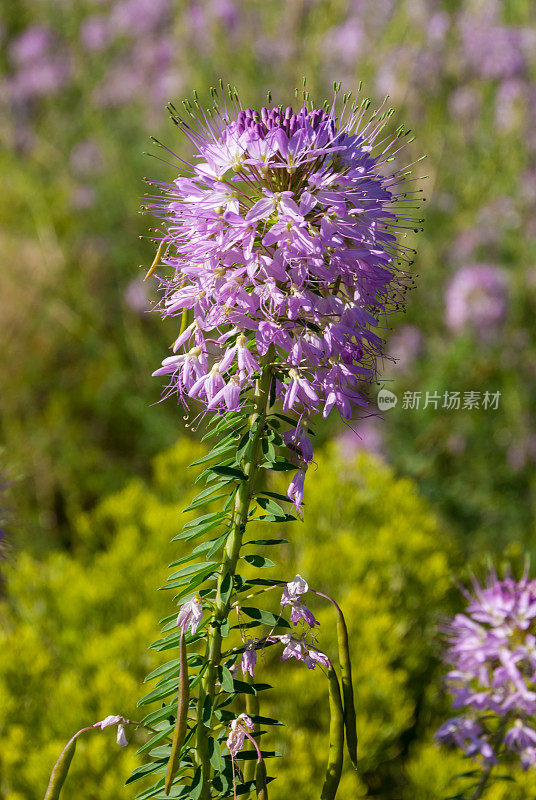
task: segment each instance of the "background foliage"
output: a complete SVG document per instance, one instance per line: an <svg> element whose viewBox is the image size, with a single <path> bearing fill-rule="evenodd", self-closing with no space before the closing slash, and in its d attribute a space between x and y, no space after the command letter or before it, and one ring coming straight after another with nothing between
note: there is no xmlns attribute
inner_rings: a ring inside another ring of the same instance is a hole
<svg viewBox="0 0 536 800"><path fill-rule="evenodd" d="M61 742L82 723L119 710L132 714L138 683L154 656L144 648L154 637L157 617L169 613L168 598L153 591L162 581L177 512L191 486L185 466L198 446L190 439L158 458L150 485L150 460L184 435L182 415L170 402L158 405L159 383L150 377L174 335L169 326L147 312L155 297L155 283L143 284L138 264L152 261L147 218L139 217L143 175L172 178L170 167L146 156L152 133L180 153L183 147L163 110L165 102L224 78L238 87L246 104L261 104L269 88L285 104L306 74L313 95L323 100L335 79L350 89L363 79L365 92L380 102L387 92L417 136L410 157L426 153L426 231L417 238L417 289L410 295L408 314L385 333L395 363L385 362L385 384L399 396L397 408L357 424L358 437L329 420L319 438L339 437L339 452L347 459L340 482L328 450L316 474L309 470L307 523L293 528L297 539L284 568L303 569L311 583L332 583L351 613L361 698L362 785L346 774L342 793L413 799L440 796L452 764L429 743L434 721L447 711L437 693L434 632L439 614L449 609L449 570L458 571L458 559L533 550L536 437L533 415L535 391L536 30L530 0L182 0L12 0L3 4L0 31L0 168L6 179L0 198L1 306L2 463L7 479L9 561L4 564L2 619L0 792L9 800L38 797ZM281 697L282 716L304 722L282 742L289 752L278 791L306 792L321 768L320 680L303 669L283 673L297 691ZM115 751L110 732L81 743L66 800L83 775L85 798L128 797L121 783L135 756ZM451 278L484 263L506 276L502 318L488 330L478 313L486 286L468 294L466 321L456 329L446 324ZM403 392L501 391L498 410L403 409ZM354 461L357 451L375 450L393 471L372 460ZM326 642L330 640L328 609L321 613Z"/></svg>
<svg viewBox="0 0 536 800"><path fill-rule="evenodd" d="M137 720L147 710L135 708L143 675L170 656L146 650L147 642L157 637L159 618L169 615L169 595L154 590L165 579L165 562L184 554L187 544L168 542L181 526L179 507L192 495L189 462L200 455L200 445L185 439L155 460L151 483L135 479L77 520L78 554L52 553L43 560L23 554L7 570L7 597L0 607L2 623L0 677L0 793L4 800L32 800L41 797L51 766L70 732L114 712ZM391 470L365 454L348 463L331 448L320 455L318 469L310 471L308 523L294 523L292 543L284 546L281 568L262 571L262 576L305 574L311 586L337 597L347 616L352 646L357 695L361 759L359 777L347 766L340 789L343 800L366 795L367 786L376 796L395 797L405 782L401 755L412 750L412 742L432 725L441 711L436 655L431 641L439 616L452 608L450 572L457 563L456 548L409 480L395 478ZM274 647L259 656L258 679L275 687L261 698L261 713L285 720L286 728L275 728L269 748L284 752L270 796L316 798L325 767L328 712L325 676L294 662L280 663ZM80 743L65 791L65 800L78 797L82 786L85 800L118 800L134 794L123 782L136 764L135 748L119 749L111 731L90 733ZM336 657L335 618L325 602L310 602L320 622L319 645ZM275 611L281 595L274 591L271 602Z"/></svg>

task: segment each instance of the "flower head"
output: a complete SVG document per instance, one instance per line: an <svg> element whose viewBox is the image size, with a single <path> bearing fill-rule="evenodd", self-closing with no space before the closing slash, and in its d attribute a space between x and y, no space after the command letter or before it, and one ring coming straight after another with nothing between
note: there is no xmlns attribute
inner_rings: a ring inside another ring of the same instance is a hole
<svg viewBox="0 0 536 800"><path fill-rule="evenodd" d="M503 719L506 726L503 741L506 749L523 755L522 765L532 765L531 752L536 746L536 731L527 723L536 712L536 583L525 574L518 582L508 575L501 581L493 571L484 585L474 581L472 594L468 594L468 605L465 613L456 615L447 628L449 644L445 659L452 667L444 679L453 697L453 707L463 710L463 715L448 722L437 732L436 739L443 741L449 739L470 755L478 753L486 760L490 761L489 740L495 720Z"/></svg>
<svg viewBox="0 0 536 800"><path fill-rule="evenodd" d="M195 634L196 631L202 619L203 613L202 605L200 600L197 596L182 605L177 618L177 626L181 627L184 633L189 626L191 634Z"/></svg>
<svg viewBox="0 0 536 800"><path fill-rule="evenodd" d="M240 409L264 359L272 363L276 379L274 390L285 411L321 411L325 417L334 406L348 419L354 407L364 405L360 382L373 379L383 342L375 331L380 316L394 308L393 291L398 307L404 293L406 276L400 266L409 257L392 232L397 221L395 204L413 200L411 192L400 199L398 173L387 175L382 170L399 135L386 141L375 118L365 121L366 106L346 103L339 118L331 111L308 106L244 109L233 94L230 104L216 104L209 114L201 110L184 121L173 111L174 119L196 149L195 159L185 174L158 188L165 194L152 198L151 209L163 221L163 262L171 276L162 282L165 290L162 306L164 316L187 316L189 324L176 342L177 355L167 358L155 374L171 376L170 388L185 405L194 397L213 409ZM298 443L305 463L313 456L303 435Z"/></svg>

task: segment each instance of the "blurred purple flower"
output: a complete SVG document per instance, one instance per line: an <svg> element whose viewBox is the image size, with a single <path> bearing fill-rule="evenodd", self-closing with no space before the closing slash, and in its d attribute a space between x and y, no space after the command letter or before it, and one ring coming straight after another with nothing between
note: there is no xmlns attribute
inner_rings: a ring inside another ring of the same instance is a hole
<svg viewBox="0 0 536 800"><path fill-rule="evenodd" d="M454 275L446 291L445 297L446 309L446 323L453 332L460 332L471 327L482 340L489 340L499 331L506 317L508 305L508 285L507 274L501 269L491 264L473 264L462 268Z"/></svg>
<svg viewBox="0 0 536 800"><path fill-rule="evenodd" d="M398 374L407 370L422 353L424 346L424 340L420 330L415 325L404 325L389 338L389 355L393 358L396 363L395 369Z"/></svg>
<svg viewBox="0 0 536 800"><path fill-rule="evenodd" d="M518 79L509 79L502 82L498 87L495 100L495 122L497 129L504 133L509 133L520 124L523 118L530 95L533 94L532 100L534 101L534 88L526 82Z"/></svg>
<svg viewBox="0 0 536 800"><path fill-rule="evenodd" d="M110 41L110 31L108 18L102 14L95 14L84 19L81 25L79 33L79 38L82 45L87 51L96 52L103 50Z"/></svg>
<svg viewBox="0 0 536 800"><path fill-rule="evenodd" d="M103 157L101 148L97 141L93 139L85 139L73 145L69 158L69 162L72 170L76 175L85 176L91 175L101 170L103 166Z"/></svg>
<svg viewBox="0 0 536 800"><path fill-rule="evenodd" d="M518 582L508 575L500 581L493 571L484 586L474 580L472 594L467 593L468 603L465 613L456 615L446 628L449 644L445 659L452 667L444 679L453 697L453 707L465 710L461 716L448 721L436 734L436 740L454 743L471 756L480 754L487 763L495 763L495 757L489 743L493 727L496 749L503 745L506 749L520 754L523 768L534 765L533 751L536 744L536 732L526 723L536 712L536 581L529 579L526 573ZM497 742L499 728L492 723L500 718L513 723Z"/></svg>
<svg viewBox="0 0 536 800"><path fill-rule="evenodd" d="M364 418L351 423L352 427L348 426L339 435L336 440L337 447L342 458L346 461L353 461L359 452L364 451L383 456L385 453L383 430L376 418Z"/></svg>
<svg viewBox="0 0 536 800"><path fill-rule="evenodd" d="M461 17L459 21L463 59L471 71L477 76L484 79L506 79L522 74L526 68L526 64L522 49L522 29L518 28L491 24L481 16L468 13Z"/></svg>
<svg viewBox="0 0 536 800"><path fill-rule="evenodd" d="M172 4L171 0L121 0L112 9L109 21L109 28L115 34L126 34L137 36L151 32L166 25Z"/></svg>
<svg viewBox="0 0 536 800"><path fill-rule="evenodd" d="M473 718L469 716L459 716L451 719L444 723L436 733L434 737L437 743L448 745L453 744L457 746L468 756L473 757L480 754L485 764L493 765L497 763L497 759L487 737L482 735L483 731L482 726Z"/></svg>
<svg viewBox="0 0 536 800"><path fill-rule="evenodd" d="M482 101L481 94L477 88L469 85L462 85L453 90L448 99L448 108L451 115L457 119L463 120L466 122L479 118Z"/></svg>
<svg viewBox="0 0 536 800"><path fill-rule="evenodd" d="M133 278L127 285L124 291L123 296L126 305L133 311L138 314L142 314L150 310L151 306L147 285L142 278Z"/></svg>
<svg viewBox="0 0 536 800"><path fill-rule="evenodd" d="M10 61L15 65L19 67L26 65L30 63L40 62L49 55L53 47L55 41L55 37L52 30L43 26L36 25L27 27L22 33L11 41L9 45L9 53Z"/></svg>

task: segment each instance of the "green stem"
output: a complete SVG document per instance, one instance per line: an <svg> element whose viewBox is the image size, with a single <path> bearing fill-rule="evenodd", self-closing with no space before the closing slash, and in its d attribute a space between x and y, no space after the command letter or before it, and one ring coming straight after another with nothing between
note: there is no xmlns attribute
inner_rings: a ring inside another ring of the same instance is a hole
<svg viewBox="0 0 536 800"><path fill-rule="evenodd" d="M494 766L493 764L489 764L485 769L477 786L471 797L471 800L477 800L482 797L487 786ZM509 720L509 716L507 713L503 718L493 739L493 743L492 744L494 752L498 753L498 751L503 742L504 734Z"/></svg>
<svg viewBox="0 0 536 800"><path fill-rule="evenodd" d="M245 700L246 708L246 713L251 717L259 715L260 708L258 695L252 694L246 694ZM254 780L256 772L256 766L255 761L251 760L246 762L243 770L244 774L244 781L247 782ZM253 738L259 731L259 725L254 722ZM251 684L253 680L249 674L245 678L246 682ZM247 749L251 750L254 745L250 743ZM248 795L246 795L243 800L247 800Z"/></svg>
<svg viewBox="0 0 536 800"><path fill-rule="evenodd" d="M197 754L202 768L202 788L199 800L210 800L211 770L208 743L208 727L201 722L203 709L207 695L213 702L217 675L217 668L220 663L222 642L221 625L228 619L230 608L230 595L225 599L223 589L234 576L239 556L253 493L254 483L258 469L260 454L260 445L264 430L267 410L269 403L269 394L271 379L271 370L268 365L271 355L270 350L265 359L265 364L256 385L253 413L250 418L250 441L243 459L243 468L246 478L240 482L236 495L234 513L224 553L221 571L219 575L216 594L214 617L207 644L207 654L208 666L200 686L197 711L198 721L196 739Z"/></svg>

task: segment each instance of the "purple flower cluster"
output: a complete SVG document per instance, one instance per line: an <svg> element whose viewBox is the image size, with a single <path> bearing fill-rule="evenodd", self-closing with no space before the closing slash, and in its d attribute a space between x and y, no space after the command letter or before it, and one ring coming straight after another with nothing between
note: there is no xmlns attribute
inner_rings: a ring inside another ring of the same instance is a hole
<svg viewBox="0 0 536 800"><path fill-rule="evenodd" d="M290 658L295 658L299 661L303 662L308 669L314 669L317 663L329 669L330 664L329 658L309 641L313 638L311 630L320 623L301 599L302 595L310 591L307 581L298 574L293 580L287 583L282 594L281 607L291 606L291 622L295 627L301 622L303 627L299 636L288 634L280 636L270 636L266 639L255 640L249 639L242 656L241 669L243 674L249 673L253 678L257 659L256 648L261 647L268 641L274 643L279 642L285 646L280 661L285 661Z"/></svg>
<svg viewBox="0 0 536 800"><path fill-rule="evenodd" d="M188 323L174 342L173 353L154 374L171 376L169 392L176 392L181 403L197 398L210 409L237 410L243 406L263 364L271 363L276 377L275 392L285 411L293 410L302 415L322 411L325 418L335 406L345 419L352 417L353 407L365 405L359 382L373 378L383 342L376 331L379 317L393 307L392 293L403 294L404 273L398 267L408 253L395 239L398 221L393 208L398 200L398 174L385 176L380 172L398 139L381 134L384 123L376 115L364 122L365 106L347 107L338 123L333 110L282 108L242 109L237 100L233 109L215 107L210 117L200 109L198 117L175 120L196 147L195 161L185 166L190 174L159 186L165 195L153 198L150 209L163 220L164 264L171 270L162 305L164 316L178 316Z"/></svg>
<svg viewBox="0 0 536 800"><path fill-rule="evenodd" d="M466 613L456 615L448 626L449 646L446 657L452 668L445 680L453 699L453 708L465 710L463 714L446 722L435 735L439 742L455 744L470 756L480 756L487 764L495 764L502 749L519 754L523 768L536 765L536 732L529 723L536 713L536 581L525 576L517 582L510 575L500 581L493 572L484 587L475 581Z"/></svg>

